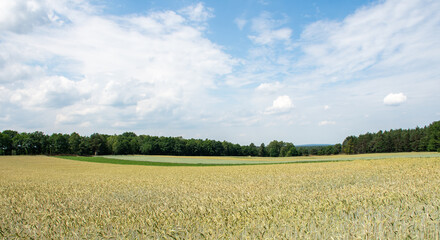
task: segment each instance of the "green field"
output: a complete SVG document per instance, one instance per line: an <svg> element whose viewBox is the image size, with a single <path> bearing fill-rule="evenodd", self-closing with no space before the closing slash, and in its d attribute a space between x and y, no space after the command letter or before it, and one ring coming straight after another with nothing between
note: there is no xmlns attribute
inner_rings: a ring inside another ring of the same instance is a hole
<svg viewBox="0 0 440 240"><path fill-rule="evenodd" d="M259 165L209 166L189 165L185 167L121 165L117 162L90 162L43 156L0 156L0 239L241 239L440 239L440 156L427 153L407 153L405 154L361 155L281 159L281 161L315 161L315 163L280 164L277 159L217 158L222 161L273 161L279 164ZM113 160L144 163L143 159L172 158L177 157L140 156L137 161L90 157L89 159ZM326 160L345 160L337 162L330 162ZM169 162L157 164L175 164ZM201 158L207 161L212 158Z"/></svg>
<svg viewBox="0 0 440 240"><path fill-rule="evenodd" d="M319 156L274 158L264 157L228 157L216 156L212 157L200 156L162 156L140 155L111 155L95 157L62 157L67 159L94 162L121 164L140 165L152 165L177 166L196 165L200 166L219 165L249 165L272 164L301 163L326 162L351 161L356 160L367 160L414 157L421 158L440 157L440 153L431 152L422 153L418 153L397 153L375 154L350 155Z"/></svg>

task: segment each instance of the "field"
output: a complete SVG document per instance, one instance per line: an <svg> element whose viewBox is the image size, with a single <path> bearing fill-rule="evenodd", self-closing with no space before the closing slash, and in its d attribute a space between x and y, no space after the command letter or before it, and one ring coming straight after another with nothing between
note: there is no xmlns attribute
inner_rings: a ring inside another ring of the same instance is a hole
<svg viewBox="0 0 440 240"><path fill-rule="evenodd" d="M94 162L138 165L148 165L185 166L189 165L208 166L213 165L217 166L228 165L249 165L272 164L299 163L330 162L361 160L388 159L393 158L419 158L440 157L440 154L435 152L421 153L412 152L414 153L373 154L353 155L316 156L298 157L285 157L281 158L277 157L231 157L215 156L211 157L201 156L162 156L140 155L115 155L101 156L92 158L88 157L74 157L70 156L62 158L67 159Z"/></svg>
<svg viewBox="0 0 440 240"><path fill-rule="evenodd" d="M79 161L42 156L16 156L0 157L0 238L79 239L113 238L144 239L288 239L302 238L323 239L415 239L440 239L440 155L418 154L394 154L346 156L342 161L328 162L328 157L309 159L324 162L290 164L218 166L145 166L109 164ZM280 161L308 161L294 158ZM262 159L244 159L240 161L262 161ZM336 156L330 159L342 160Z"/></svg>

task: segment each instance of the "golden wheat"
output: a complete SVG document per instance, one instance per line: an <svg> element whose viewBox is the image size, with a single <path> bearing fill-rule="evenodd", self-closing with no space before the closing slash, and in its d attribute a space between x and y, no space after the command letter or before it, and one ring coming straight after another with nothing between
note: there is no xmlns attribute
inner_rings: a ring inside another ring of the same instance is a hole
<svg viewBox="0 0 440 240"><path fill-rule="evenodd" d="M32 157L0 157L0 238L77 239L114 238L119 239L285 239L303 238L324 239L402 239L406 238L439 239L440 229L440 158L401 158L378 160L358 160L350 162L249 166L201 167L174 167L128 166L73 161L42 156Z"/></svg>

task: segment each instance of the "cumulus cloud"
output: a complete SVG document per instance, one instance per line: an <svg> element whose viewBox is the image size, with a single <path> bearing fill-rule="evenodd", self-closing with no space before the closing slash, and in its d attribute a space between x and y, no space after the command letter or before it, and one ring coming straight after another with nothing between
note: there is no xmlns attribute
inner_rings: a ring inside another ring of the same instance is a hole
<svg viewBox="0 0 440 240"><path fill-rule="evenodd" d="M28 87L15 90L10 99L12 103L18 104L27 109L61 108L73 104L77 101L86 96L88 91L84 89L81 89L80 83L75 82L61 76L54 76L40 79L29 83Z"/></svg>
<svg viewBox="0 0 440 240"><path fill-rule="evenodd" d="M285 113L291 110L294 106L289 96L285 95L284 95L276 98L273 102L272 106L268 107L265 112L265 114L272 114L281 113Z"/></svg>
<svg viewBox="0 0 440 240"><path fill-rule="evenodd" d="M251 27L255 34L248 37L255 43L262 45L269 45L276 42L280 41L285 43L289 42L292 34L292 30L287 27L279 27L286 21L282 20L277 20L273 19L271 15L267 12L263 12L259 17L252 19L252 23Z"/></svg>
<svg viewBox="0 0 440 240"><path fill-rule="evenodd" d="M17 17L10 23L0 13L0 69L1 101L5 103L33 113L36 117L41 116L52 119L48 124L77 124L81 126L98 127L104 125L109 126L115 122L127 122L136 125L143 126L152 121L160 121L173 118L191 120L201 114L205 114L209 103L215 101L207 92L216 88L218 77L230 73L235 61L218 46L203 36L205 21L212 16L211 10L200 3L178 11L161 11L151 12L145 15L115 16L96 14L93 10L81 11L85 8L92 8L84 1L21 1L1 1L3 5L8 4L7 13L12 16L25 14L25 18ZM50 20L38 22L29 29L21 28L34 18L26 13L35 11L38 16L50 16L51 11L59 15L58 19L69 19L69 23L63 24Z"/></svg>
<svg viewBox="0 0 440 240"><path fill-rule="evenodd" d="M291 100L289 96L283 95L285 96L280 96L276 99L273 101L273 105L272 107L276 109L289 109L293 107L292 101Z"/></svg>
<svg viewBox="0 0 440 240"><path fill-rule="evenodd" d="M407 98L403 93L389 93L383 100L384 104L386 105L393 106L397 106L405 102L406 102Z"/></svg>
<svg viewBox="0 0 440 240"><path fill-rule="evenodd" d="M398 85L404 96L411 96L411 108L406 109L408 118L399 117L400 125L410 127L420 123L421 112L428 108L433 110L429 118L435 118L439 110L437 103L440 71L440 30L440 2L429 0L394 0L376 1L357 10L341 21L321 20L304 27L299 39L293 39L293 30L286 25L288 19L267 12L247 21L239 18L236 22L254 44L248 46L248 55L237 61L223 50L241 48L240 44L229 46L219 46L206 37L216 29L209 29L208 21L215 13L201 2L179 10L150 11L143 14L124 16L107 15L87 0L17 0L12 1L0 1L0 128L13 128L17 126L47 131L84 131L115 132L125 130L135 131L157 129L157 133L178 135L170 130L194 132L204 137L224 137L236 129L212 127L233 125L241 131L247 127L249 132L256 132L254 128L273 124L273 128L262 135L275 134L279 123L285 127L267 140L271 140L289 132L295 132L299 141L312 135L318 125L336 124L328 119L337 119L337 124L349 129L381 129L396 126L396 119L385 115L377 106L377 99L381 100ZM347 131L339 134L330 133L329 142L334 142L352 133ZM288 94L295 95L295 114L288 114L294 106ZM398 105L395 100L384 100L384 104ZM322 137L327 128L323 127L316 136ZM324 104L332 107L327 112ZM364 121L367 112L370 120ZM277 122L272 121L276 114Z"/></svg>

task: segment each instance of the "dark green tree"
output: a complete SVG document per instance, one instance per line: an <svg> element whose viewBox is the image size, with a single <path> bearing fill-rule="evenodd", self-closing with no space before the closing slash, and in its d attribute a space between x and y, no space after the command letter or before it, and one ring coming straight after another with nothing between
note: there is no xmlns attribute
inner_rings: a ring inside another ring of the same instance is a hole
<svg viewBox="0 0 440 240"><path fill-rule="evenodd" d="M346 154L352 154L356 153L355 149L356 143L357 138L354 136L348 136L344 141L342 145L343 152Z"/></svg>
<svg viewBox="0 0 440 240"><path fill-rule="evenodd" d="M248 148L248 153L247 155L253 156L257 156L258 154L258 150L254 143L251 143Z"/></svg>
<svg viewBox="0 0 440 240"><path fill-rule="evenodd" d="M81 155L80 147L81 141L81 137L78 133L74 132L71 134L70 135L68 140L69 146L69 152L70 154Z"/></svg>
<svg viewBox="0 0 440 240"><path fill-rule="evenodd" d="M265 157L266 155L266 148L264 143L261 143L260 147L258 149L258 156L261 157Z"/></svg>
<svg viewBox="0 0 440 240"><path fill-rule="evenodd" d="M427 150L430 151L436 151L440 152L440 121L436 121L438 122L434 122L428 126L428 141Z"/></svg>
<svg viewBox="0 0 440 240"><path fill-rule="evenodd" d="M86 156L92 155L93 153L93 151L91 147L91 142L90 137L81 137L79 147L79 155Z"/></svg>
<svg viewBox="0 0 440 240"><path fill-rule="evenodd" d="M98 133L95 133L90 136L90 145L91 149L95 156L100 154L103 155L108 154L108 151L106 138L105 136Z"/></svg>
<svg viewBox="0 0 440 240"><path fill-rule="evenodd" d="M28 134L26 133L20 133L16 135L15 135L13 139L12 138L13 145L13 149L16 151L12 154L21 155L28 154L28 149L29 147L27 143L28 143Z"/></svg>
<svg viewBox="0 0 440 240"><path fill-rule="evenodd" d="M0 134L0 155L5 155L8 147L9 145L9 140L10 140L8 136L7 135L2 133L1 131Z"/></svg>
<svg viewBox="0 0 440 240"><path fill-rule="evenodd" d="M0 150L2 155L10 155L12 154L13 146L13 142L10 134L4 133L7 131L3 131L5 132L0 133Z"/></svg>
<svg viewBox="0 0 440 240"><path fill-rule="evenodd" d="M279 157L280 155L282 145L283 147L283 143L282 141L280 142L276 140L272 140L268 145L266 149L269 156L272 157Z"/></svg>
<svg viewBox="0 0 440 240"><path fill-rule="evenodd" d="M29 154L46 154L48 151L47 146L48 148L49 137L42 132L38 131L31 133L28 136L26 146L27 144L29 148L28 151Z"/></svg>
<svg viewBox="0 0 440 240"><path fill-rule="evenodd" d="M66 134L57 133L53 133L49 138L49 153L57 155L58 154L64 154L69 153L69 138L70 136Z"/></svg>

